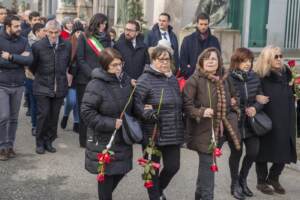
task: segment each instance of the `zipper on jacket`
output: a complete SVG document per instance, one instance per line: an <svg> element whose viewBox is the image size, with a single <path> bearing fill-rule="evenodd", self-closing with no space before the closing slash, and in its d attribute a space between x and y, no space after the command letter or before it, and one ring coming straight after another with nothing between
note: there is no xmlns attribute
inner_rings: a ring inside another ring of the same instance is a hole
<svg viewBox="0 0 300 200"><path fill-rule="evenodd" d="M56 72L56 62L57 58L56 60L56 54L55 49L56 47L53 48L54 56L54 60L55 64L54 67L54 93L56 94L57 89L57 85Z"/></svg>
<svg viewBox="0 0 300 200"><path fill-rule="evenodd" d="M249 94L248 96L247 82L246 81L244 82L245 96L246 96L245 109L248 107L248 98ZM246 110L245 113L245 117L243 119L243 128L242 135L243 133L242 138L245 138L246 134L245 127L246 119L247 115L246 117Z"/></svg>

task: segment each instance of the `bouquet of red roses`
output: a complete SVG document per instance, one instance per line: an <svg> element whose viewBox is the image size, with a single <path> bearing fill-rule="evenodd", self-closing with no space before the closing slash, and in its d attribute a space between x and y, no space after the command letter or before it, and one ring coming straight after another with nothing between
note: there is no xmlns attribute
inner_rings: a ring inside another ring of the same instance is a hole
<svg viewBox="0 0 300 200"><path fill-rule="evenodd" d="M298 99L300 99L300 70L296 65L296 61L294 60L290 60L289 59L288 64L292 73L292 79L289 84L294 87L295 97Z"/></svg>

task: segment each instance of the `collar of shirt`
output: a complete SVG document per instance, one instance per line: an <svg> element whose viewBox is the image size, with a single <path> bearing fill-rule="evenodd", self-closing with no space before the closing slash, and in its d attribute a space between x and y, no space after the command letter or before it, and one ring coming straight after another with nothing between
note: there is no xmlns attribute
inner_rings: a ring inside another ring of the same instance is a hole
<svg viewBox="0 0 300 200"><path fill-rule="evenodd" d="M170 41L170 37L168 31L165 31L160 29L160 34L161 32L162 39L168 39L166 40ZM165 34L166 38L164 38L164 36Z"/></svg>

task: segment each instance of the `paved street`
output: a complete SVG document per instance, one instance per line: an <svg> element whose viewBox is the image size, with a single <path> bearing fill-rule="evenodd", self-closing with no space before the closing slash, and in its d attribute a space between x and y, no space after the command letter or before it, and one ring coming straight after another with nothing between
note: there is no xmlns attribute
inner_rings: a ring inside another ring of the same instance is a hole
<svg viewBox="0 0 300 200"><path fill-rule="evenodd" d="M35 154L34 139L31 135L29 118L25 116L25 110L23 107L20 114L20 122L17 134L16 149L18 157L7 162L0 162L0 200L97 200L97 187L95 175L90 175L84 168L84 150L78 146L78 135L73 133L70 125L68 130L63 131L59 128L59 138L55 141L54 146L57 147L58 152L54 154L47 153L44 155L39 155ZM165 192L168 200L193 200L193 196L195 188L195 181L197 170L197 164L198 158L192 151L182 149L181 168ZM255 194L252 200L300 200L300 172L290 169L285 169L281 179L283 185L287 191L287 195L277 195L271 196L263 195L255 189L256 181L256 176L253 167L249 178L249 185ZM134 163L134 168L121 182L114 194L114 200L146 200L147 196L146 191L143 187L143 183L141 179L141 168ZM229 195L230 176L227 162L228 158L228 152L227 145L225 145L224 154L219 162L219 171L216 175L216 179L215 200L227 200L234 199ZM134 162L142 154L139 146L134 146Z"/></svg>

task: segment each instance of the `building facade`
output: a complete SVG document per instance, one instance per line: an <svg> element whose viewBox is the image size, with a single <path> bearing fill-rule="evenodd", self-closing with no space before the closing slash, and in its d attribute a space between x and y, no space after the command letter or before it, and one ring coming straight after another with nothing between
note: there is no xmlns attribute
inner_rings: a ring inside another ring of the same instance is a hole
<svg viewBox="0 0 300 200"><path fill-rule="evenodd" d="M226 16L219 25L214 26L215 29L230 30L238 30L240 34L240 45L254 50L258 50L267 45L272 44L280 47L284 49L300 49L300 0L221 0L217 1L201 0L140 0L143 8L144 18L147 28L151 28L154 23L156 23L159 13L164 12L170 13L175 32L179 35L184 30L188 27L192 27L197 10L198 5L202 2L206 2L211 5L216 2L221 5L221 3L227 2ZM94 13L101 12L108 16L110 25L116 25L121 24L127 9L126 4L129 0L30 0L22 0L21 2L29 2L32 10L40 11L42 15L46 16L52 14L57 14L59 19L66 15L76 16L88 20ZM0 0L0 3L7 7L10 1Z"/></svg>

